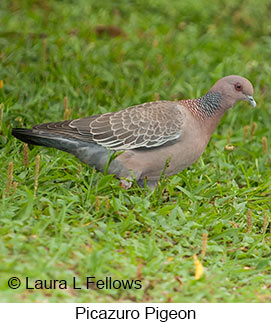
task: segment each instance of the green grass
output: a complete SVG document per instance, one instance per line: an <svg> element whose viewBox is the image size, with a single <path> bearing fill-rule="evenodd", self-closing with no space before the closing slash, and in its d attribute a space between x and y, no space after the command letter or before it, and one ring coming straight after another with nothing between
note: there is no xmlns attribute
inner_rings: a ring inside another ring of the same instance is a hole
<svg viewBox="0 0 271 323"><path fill-rule="evenodd" d="M2 115L0 143L0 272L0 300L10 302L131 302L270 302L271 258L270 207L271 203L270 123L271 46L270 1L209 0L187 1L171 0L151 1L100 1L0 0L0 80L5 81L0 93ZM237 74L247 77L254 84L257 109L253 109L246 103L240 103L225 115L200 160L189 168L169 179L162 180L159 187L152 192L134 186L126 192L114 177L94 172L90 167L82 164L82 172L78 171L79 163L73 156L52 149L30 146L29 167L23 165L22 143L11 136L11 127L30 126L38 123L63 120L63 98L67 95L72 119L112 111L159 98L172 100L197 97L206 92L217 79L228 74ZM86 276L96 276L99 280L111 275L114 279L142 279L142 288L129 290L72 290L26 290L24 285L16 290L8 289L7 279L15 275L24 280L27 275L32 283L37 279L66 279L69 283L74 275L82 285ZM95 33L96 25L116 25L123 31L119 37ZM205 269L205 274L200 280L194 280L193 254L198 255ZM17 188L5 193L9 162L14 162L13 182L17 182ZM38 189L34 195L36 154L41 155ZM202 239L203 233L209 233L205 258L201 259ZM268 153L263 152L262 137L267 137ZM236 147L233 151L225 149L227 142ZM251 135L252 123L256 123L255 133ZM248 225L247 215L251 215L252 227ZM244 130L247 125L248 134L244 139Z"/></svg>

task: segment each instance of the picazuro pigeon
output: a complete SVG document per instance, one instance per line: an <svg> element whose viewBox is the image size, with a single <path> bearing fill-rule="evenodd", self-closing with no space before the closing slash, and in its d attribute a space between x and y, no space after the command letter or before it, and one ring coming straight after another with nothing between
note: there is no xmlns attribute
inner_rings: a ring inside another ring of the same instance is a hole
<svg viewBox="0 0 271 323"><path fill-rule="evenodd" d="M106 166L108 173L114 174L121 179L123 184L128 188L131 184L131 179L135 179L141 187L146 182L151 187L155 187L163 171L167 177L178 173L196 161L204 151L211 135L217 126L225 111L235 105L237 101L243 100L248 101L253 107L257 106L253 96L253 86L247 79L240 76L231 75L218 80L210 90L200 98L177 101L157 101L145 103L127 108L123 110L67 121L48 123L36 125L31 129L16 128L12 130L13 136L27 143L55 148L73 154L83 162L103 172ZM115 151L114 158L109 158ZM112 160L108 167L108 159Z"/></svg>

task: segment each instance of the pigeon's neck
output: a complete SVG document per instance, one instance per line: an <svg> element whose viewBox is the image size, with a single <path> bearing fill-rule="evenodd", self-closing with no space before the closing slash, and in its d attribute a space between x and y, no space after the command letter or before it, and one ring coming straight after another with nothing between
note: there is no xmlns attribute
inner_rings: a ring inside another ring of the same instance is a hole
<svg viewBox="0 0 271 323"><path fill-rule="evenodd" d="M199 98L191 100L184 100L186 104L186 105L194 116L199 119L204 120L209 118L213 118L219 115L223 115L227 107L224 107L224 106L221 94L209 91L206 94Z"/></svg>
<svg viewBox="0 0 271 323"><path fill-rule="evenodd" d="M229 104L220 93L216 92L209 91L203 96L199 98L190 100L183 100L184 104L195 118L199 120L206 133L209 138L213 132L216 128L219 122L227 109L229 109L233 104Z"/></svg>

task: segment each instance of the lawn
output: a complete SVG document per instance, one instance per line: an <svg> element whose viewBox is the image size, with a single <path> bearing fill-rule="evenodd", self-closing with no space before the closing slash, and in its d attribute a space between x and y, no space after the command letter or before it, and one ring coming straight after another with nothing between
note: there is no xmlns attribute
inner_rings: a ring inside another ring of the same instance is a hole
<svg viewBox="0 0 271 323"><path fill-rule="evenodd" d="M78 0L1 0L0 9L0 131L0 302L271 302L271 159L270 152L271 96L270 92L271 76L271 1L159 0L120 0L116 1ZM174 100L202 96L220 77L236 73L248 78L254 85L257 108L253 109L248 103L240 103L226 113L212 137L207 149L197 163L169 179L163 179L154 191L135 186L125 191L114 176L99 173L70 155L54 149L30 146L27 155L23 153L23 144L10 135L12 127L30 127L35 124L119 110L128 106L160 99ZM86 288L86 277L94 277L98 280L141 280L141 288L100 289L90 283L90 290ZM32 288L37 280L67 280L67 289L26 289L26 276ZM195 280L194 254L204 267L204 276ZM8 279L14 275L22 280L22 287L13 290L8 287ZM71 283L74 276L80 289L73 289Z"/></svg>

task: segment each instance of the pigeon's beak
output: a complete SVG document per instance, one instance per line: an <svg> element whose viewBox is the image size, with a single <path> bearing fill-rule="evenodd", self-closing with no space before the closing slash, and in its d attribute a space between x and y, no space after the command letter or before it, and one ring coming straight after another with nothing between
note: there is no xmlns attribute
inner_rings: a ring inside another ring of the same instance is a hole
<svg viewBox="0 0 271 323"><path fill-rule="evenodd" d="M254 108L256 107L256 103L253 97L248 95L247 95L245 100L249 102Z"/></svg>

